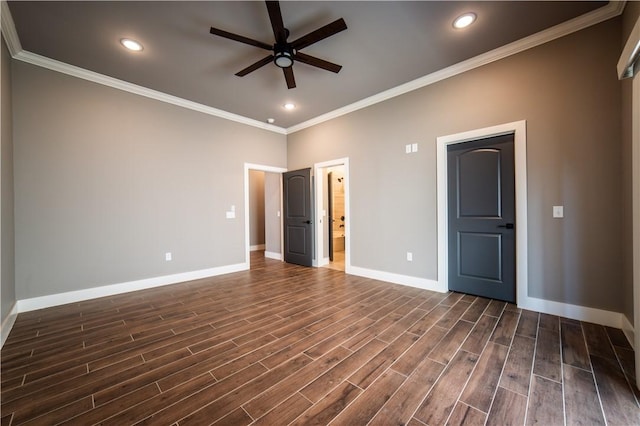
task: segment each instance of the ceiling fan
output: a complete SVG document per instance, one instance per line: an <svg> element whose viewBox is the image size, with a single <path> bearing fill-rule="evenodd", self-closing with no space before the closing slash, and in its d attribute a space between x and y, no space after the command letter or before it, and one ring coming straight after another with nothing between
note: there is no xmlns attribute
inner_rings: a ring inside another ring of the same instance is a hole
<svg viewBox="0 0 640 426"><path fill-rule="evenodd" d="M336 73L340 71L343 66L299 52L300 50L337 33L347 29L345 21L341 18L301 37L291 42L287 42L290 32L284 26L279 1L265 1L276 42L272 45L219 29L211 27L210 32L211 34L240 42L274 52L273 53L238 72L234 75L242 77L272 62L283 70L288 89L296 88L296 85L292 67L295 61L303 63Z"/></svg>

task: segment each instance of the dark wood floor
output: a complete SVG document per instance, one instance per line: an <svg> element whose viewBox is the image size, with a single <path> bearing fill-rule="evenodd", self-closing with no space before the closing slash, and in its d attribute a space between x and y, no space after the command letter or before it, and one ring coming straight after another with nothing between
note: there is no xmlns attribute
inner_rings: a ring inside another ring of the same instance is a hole
<svg viewBox="0 0 640 426"><path fill-rule="evenodd" d="M634 383L633 352L620 330L518 309L512 305L456 293L442 294L347 275L327 268L303 268L253 256L251 271L20 314L1 354L1 424L156 425L246 424L431 425L454 424L640 424L640 413Z"/></svg>

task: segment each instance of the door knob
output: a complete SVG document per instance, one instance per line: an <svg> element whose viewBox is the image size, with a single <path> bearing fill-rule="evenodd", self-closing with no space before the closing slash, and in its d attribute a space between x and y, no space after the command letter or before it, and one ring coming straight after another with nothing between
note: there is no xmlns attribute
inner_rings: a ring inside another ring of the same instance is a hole
<svg viewBox="0 0 640 426"><path fill-rule="evenodd" d="M308 220L303 223L309 224L313 223L310 221L312 220Z"/></svg>
<svg viewBox="0 0 640 426"><path fill-rule="evenodd" d="M501 228L512 229L514 228L514 224L512 223L508 223L504 225L498 225L498 228Z"/></svg>

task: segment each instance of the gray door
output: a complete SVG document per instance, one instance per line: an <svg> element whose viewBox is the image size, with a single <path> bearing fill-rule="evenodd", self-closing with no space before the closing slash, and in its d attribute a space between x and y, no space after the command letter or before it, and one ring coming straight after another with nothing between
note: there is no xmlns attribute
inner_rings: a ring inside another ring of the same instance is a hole
<svg viewBox="0 0 640 426"><path fill-rule="evenodd" d="M312 246L313 236L311 200L310 168L283 173L283 179L284 255L285 262L308 266L312 266Z"/></svg>
<svg viewBox="0 0 640 426"><path fill-rule="evenodd" d="M513 134L464 143L449 145L447 159L448 179L448 224L449 290L477 295L511 302L515 302L515 179Z"/></svg>

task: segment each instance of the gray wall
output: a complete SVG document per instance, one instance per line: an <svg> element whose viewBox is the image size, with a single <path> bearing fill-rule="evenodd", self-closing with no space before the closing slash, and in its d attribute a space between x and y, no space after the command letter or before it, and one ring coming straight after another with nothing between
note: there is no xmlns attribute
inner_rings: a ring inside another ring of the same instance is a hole
<svg viewBox="0 0 640 426"><path fill-rule="evenodd" d="M277 173L266 172L264 181L265 195L265 251L273 253L281 253L281 218L279 214L281 210L281 175Z"/></svg>
<svg viewBox="0 0 640 426"><path fill-rule="evenodd" d="M527 120L529 252L529 296L620 312L622 308L621 239L624 231L620 222L622 203L621 182L621 92L615 69L621 45L620 19L615 19L466 73L295 133L288 136L288 168L294 170L318 162L350 157L351 231L351 257L353 266L437 280L436 177L436 137L519 120ZM552 218L552 205L565 205L565 219ZM405 144L418 142L419 152L409 155L404 153ZM414 262L405 261L406 251L413 251Z"/></svg>
<svg viewBox="0 0 640 426"><path fill-rule="evenodd" d="M253 170L249 170L249 188L250 222L250 246L265 245L265 185L264 187L265 174L263 171Z"/></svg>
<svg viewBox="0 0 640 426"><path fill-rule="evenodd" d="M57 73L14 60L13 77L16 280L17 298L22 299L171 274L199 270L244 262L244 162L282 167L286 167L286 141L285 136L181 108ZM236 205L236 219L226 219L224 213ZM165 252L173 252L173 261L165 262Z"/></svg>
<svg viewBox="0 0 640 426"><path fill-rule="evenodd" d="M621 169L622 181L623 206L621 211L622 215L621 219L623 228L629 232L623 232L622 241L623 246L622 269L623 291L623 313L632 325L634 321L633 292L633 242L631 230L633 226L632 219L632 159L631 155L632 145L632 79L622 80L622 165ZM622 19L622 35L620 52L624 46L640 14L640 2L627 2Z"/></svg>
<svg viewBox="0 0 640 426"><path fill-rule="evenodd" d="M439 136L522 119L528 122L529 220L529 296L623 312L632 320L630 260L626 253L630 215L626 177L630 172L627 119L629 98L615 75L615 65L631 16L637 16L637 4L629 3L625 16L430 86L290 135L284 136L183 109L18 62L13 63L13 120L15 199L15 287L5 279L5 259L11 208L5 161L10 157L5 142L12 139L7 127L8 54L2 46L2 319L14 300L244 262L243 163L248 162L296 169L343 157L350 157L352 265L437 280L435 139ZM280 252L279 218L272 222L278 231L270 233L270 214L266 214L266 244L269 251ZM265 210L276 194L279 211L279 177L267 173ZM551 205L564 204L566 219L551 219ZM406 156L404 144L419 142L420 152ZM236 205L236 220L224 219L231 205ZM413 251L414 263L405 262L405 251ZM173 252L173 262L163 260L167 251Z"/></svg>
<svg viewBox="0 0 640 426"><path fill-rule="evenodd" d="M11 57L6 47L4 37L1 43L1 87L0 91L1 103L1 149L0 153L1 163L0 168L1 174L0 178L1 182L1 204L0 217L1 221L0 236L1 271L0 308L0 319L3 323L8 316L16 300L14 265L14 205L13 182L13 155L12 110L11 69Z"/></svg>

